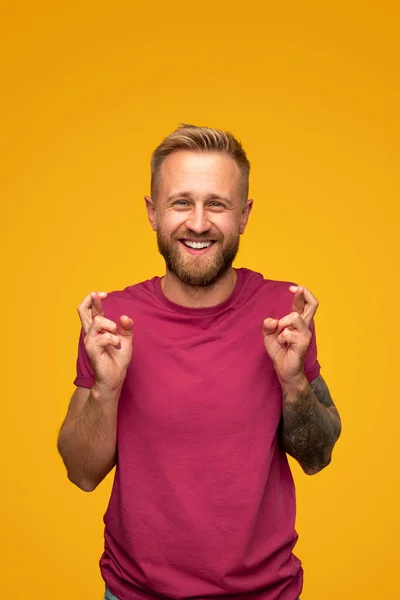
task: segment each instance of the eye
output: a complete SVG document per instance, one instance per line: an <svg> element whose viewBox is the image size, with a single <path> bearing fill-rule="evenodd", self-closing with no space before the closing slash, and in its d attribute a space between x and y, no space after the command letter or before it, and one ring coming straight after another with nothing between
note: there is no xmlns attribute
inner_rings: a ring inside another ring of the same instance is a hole
<svg viewBox="0 0 400 600"><path fill-rule="evenodd" d="M211 207L216 208L224 208L224 204L220 203L222 202L216 201L212 201L210 204Z"/></svg>
<svg viewBox="0 0 400 600"><path fill-rule="evenodd" d="M188 201L184 199L180 199L182 200L176 200L174 203L174 205L181 206L187 205L188 203Z"/></svg>

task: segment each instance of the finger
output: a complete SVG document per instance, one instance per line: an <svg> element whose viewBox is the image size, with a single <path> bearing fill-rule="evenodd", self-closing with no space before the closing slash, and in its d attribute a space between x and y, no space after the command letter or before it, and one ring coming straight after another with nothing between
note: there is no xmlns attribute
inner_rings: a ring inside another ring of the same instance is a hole
<svg viewBox="0 0 400 600"><path fill-rule="evenodd" d="M304 296L306 301L306 305L304 313L303 318L308 328L310 328L311 324L316 312L319 305L319 301L315 297L308 289L304 287Z"/></svg>
<svg viewBox="0 0 400 600"><path fill-rule="evenodd" d="M289 328L305 333L308 329L305 323L303 318L297 312L293 312L285 316L279 320L277 330L279 335L284 329Z"/></svg>
<svg viewBox="0 0 400 600"><path fill-rule="evenodd" d="M121 315L119 319L119 335L128 338L132 338L133 336L133 320L129 317L125 315Z"/></svg>
<svg viewBox="0 0 400 600"><path fill-rule="evenodd" d="M92 292L80 303L77 310L81 321L82 326L84 330L85 334L87 334L93 319L92 310L92 306L93 300L92 296L93 292ZM108 295L104 291L99 293L100 298L104 299Z"/></svg>
<svg viewBox="0 0 400 600"><path fill-rule="evenodd" d="M278 324L278 320L276 319L268 318L264 320L263 325L263 334L266 335L270 335L274 333L277 329Z"/></svg>
<svg viewBox="0 0 400 600"><path fill-rule="evenodd" d="M298 331L294 330L285 329L278 335L277 340L279 344L285 347L288 345L295 345L300 343L301 341L301 335Z"/></svg>
<svg viewBox="0 0 400 600"><path fill-rule="evenodd" d="M104 316L104 312L102 304L102 298L104 298L104 294L103 292L101 297L99 293L93 292L89 295L91 295L92 301L91 307L92 319L97 315Z"/></svg>
<svg viewBox="0 0 400 600"><path fill-rule="evenodd" d="M77 310L78 310L79 317L81 321L82 326L84 330L85 334L87 334L92 321L90 310L91 305L92 301L91 294L89 294L79 305Z"/></svg>
<svg viewBox="0 0 400 600"><path fill-rule="evenodd" d="M317 299L311 292L309 289L303 286L304 293L306 301L307 302L311 304L316 304L318 305L319 303Z"/></svg>
<svg viewBox="0 0 400 600"><path fill-rule="evenodd" d="M292 312L297 312L301 315L302 315L306 303L304 293L304 289L301 285L295 289L292 307ZM294 288L292 287L290 288L291 292Z"/></svg>
<svg viewBox="0 0 400 600"><path fill-rule="evenodd" d="M305 305L303 310L301 314L308 328L310 328L313 319L315 315L317 309L319 305L318 301L308 288L301 286L304 295ZM289 289L294 295L299 288L299 286L290 286Z"/></svg>
<svg viewBox="0 0 400 600"><path fill-rule="evenodd" d="M117 329L117 326L115 322L111 320L104 317L98 315L94 318L92 322L89 330L88 335L96 335L104 331L112 333L116 333Z"/></svg>
<svg viewBox="0 0 400 600"><path fill-rule="evenodd" d="M115 347L119 347L120 345L120 339L118 335L116 335L107 332L102 334L98 336L97 337L95 342L98 347L105 347L111 345Z"/></svg>

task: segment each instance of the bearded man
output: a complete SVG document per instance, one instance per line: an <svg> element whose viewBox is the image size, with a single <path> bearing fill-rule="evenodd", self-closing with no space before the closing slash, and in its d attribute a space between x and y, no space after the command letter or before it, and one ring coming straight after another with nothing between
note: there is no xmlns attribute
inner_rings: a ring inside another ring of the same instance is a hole
<svg viewBox="0 0 400 600"><path fill-rule="evenodd" d="M78 351L76 387L60 432L58 446L71 481L85 491L92 491L115 466L114 486L105 516L105 548L100 562L107 600L183 599L188 600L296 600L301 595L303 576L301 563L292 553L298 537L295 528L295 487L286 454L293 456L307 474L316 474L330 463L333 447L341 432L341 422L318 364L314 320L318 302L306 287L268 279L251 270L232 266L254 202L248 199L250 165L243 147L230 132L183 124L156 147L151 160L151 197L145 196L148 217L166 264L166 274L110 293L90 293L78 307L82 327Z"/></svg>

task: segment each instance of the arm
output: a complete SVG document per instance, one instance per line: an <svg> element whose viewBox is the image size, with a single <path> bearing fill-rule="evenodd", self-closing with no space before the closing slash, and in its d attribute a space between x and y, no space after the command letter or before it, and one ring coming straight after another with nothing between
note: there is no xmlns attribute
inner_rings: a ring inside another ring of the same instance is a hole
<svg viewBox="0 0 400 600"><path fill-rule="evenodd" d="M341 432L341 422L340 417L331 397L328 387L320 375L309 384L305 376L300 378L296 384L282 386L283 392L283 406L282 443L283 447L287 453L298 461L305 473L311 475L317 473L330 463L333 448Z"/></svg>
<svg viewBox="0 0 400 600"><path fill-rule="evenodd" d="M116 464L117 411L120 389L112 392L103 389L95 384L90 390L79 386L72 396L66 417L60 431L58 442L58 448L67 470L68 478L81 489L88 492L93 491Z"/></svg>
<svg viewBox="0 0 400 600"><path fill-rule="evenodd" d="M85 492L94 490L116 463L117 449L117 419L119 398L132 354L133 321L125 315L120 316L118 325L104 316L101 300L106 294L92 293L80 305L78 310L85 336L84 341L85 351L90 361L94 377L94 383L91 389L78 387L72 396L66 417L59 434L58 448L67 469L68 478Z"/></svg>
<svg viewBox="0 0 400 600"><path fill-rule="evenodd" d="M283 391L282 426L282 443L285 451L297 460L307 474L313 474L318 472L330 463L333 448L341 432L341 420L324 381L320 375L309 384L304 371L305 357L312 338L311 325L319 303L306 287L291 286L289 290L294 294L292 312L279 320L271 318L265 320L263 326L264 341L267 352L272 360Z"/></svg>

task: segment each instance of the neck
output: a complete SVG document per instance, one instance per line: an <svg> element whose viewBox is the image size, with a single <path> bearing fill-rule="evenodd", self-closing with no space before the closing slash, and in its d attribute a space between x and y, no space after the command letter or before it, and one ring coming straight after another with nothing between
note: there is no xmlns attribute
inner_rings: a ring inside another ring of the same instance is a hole
<svg viewBox="0 0 400 600"><path fill-rule="evenodd" d="M220 304L226 300L232 293L235 287L237 279L237 273L234 268L230 268L220 279L211 286L207 287L194 287L183 283L171 272L167 270L166 275L162 278L161 283L162 289L166 297L171 301L184 307L197 308L206 308Z"/></svg>

